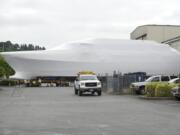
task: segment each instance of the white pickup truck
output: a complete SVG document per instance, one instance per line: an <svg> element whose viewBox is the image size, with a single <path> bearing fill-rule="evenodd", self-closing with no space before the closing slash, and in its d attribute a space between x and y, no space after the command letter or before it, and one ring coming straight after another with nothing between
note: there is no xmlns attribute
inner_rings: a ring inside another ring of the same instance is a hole
<svg viewBox="0 0 180 135"><path fill-rule="evenodd" d="M133 89L134 90L136 94L144 94L145 92L145 85L150 82L167 82L171 80L171 77L170 76L166 76L159 75L155 76L152 76L148 78L148 79L143 82L136 82L131 84L131 89Z"/></svg>
<svg viewBox="0 0 180 135"><path fill-rule="evenodd" d="M101 96L101 88L102 90L101 82L100 82L95 74L78 74L78 75L75 81L74 82L74 90L76 95L82 96L82 94L86 92L90 92L94 95L96 92L98 96Z"/></svg>

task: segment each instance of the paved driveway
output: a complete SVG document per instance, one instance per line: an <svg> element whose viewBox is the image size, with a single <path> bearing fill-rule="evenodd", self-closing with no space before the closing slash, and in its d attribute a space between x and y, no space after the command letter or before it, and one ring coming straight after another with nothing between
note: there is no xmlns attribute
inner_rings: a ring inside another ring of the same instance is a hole
<svg viewBox="0 0 180 135"><path fill-rule="evenodd" d="M176 101L150 101L139 99L133 96L116 96L103 94L101 97L95 96L87 96L79 97L74 95L73 88L5 88L0 91L0 135L180 135L180 102Z"/></svg>

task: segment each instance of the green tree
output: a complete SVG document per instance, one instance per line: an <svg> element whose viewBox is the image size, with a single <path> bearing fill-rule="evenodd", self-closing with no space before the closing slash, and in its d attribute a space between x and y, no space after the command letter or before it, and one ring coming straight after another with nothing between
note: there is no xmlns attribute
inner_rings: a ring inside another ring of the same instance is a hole
<svg viewBox="0 0 180 135"><path fill-rule="evenodd" d="M5 74L5 70L1 65L0 67L0 78L4 76Z"/></svg>
<svg viewBox="0 0 180 135"><path fill-rule="evenodd" d="M7 41L5 42L0 42L0 52L15 51L22 51L37 50L45 50L45 47L37 46L39 45L27 44L29 45L25 44L21 44L21 45L16 43L14 44L10 42L12 41Z"/></svg>
<svg viewBox="0 0 180 135"><path fill-rule="evenodd" d="M18 51L20 48L19 44L14 44L12 48L14 49L11 51Z"/></svg>
<svg viewBox="0 0 180 135"><path fill-rule="evenodd" d="M31 44L28 45L28 50L34 50L34 46Z"/></svg>
<svg viewBox="0 0 180 135"><path fill-rule="evenodd" d="M15 74L14 68L13 70L9 65L2 57L1 55L0 57L0 64L1 70L1 74L4 74L1 76L5 76L4 75L8 78L10 78L8 77Z"/></svg>

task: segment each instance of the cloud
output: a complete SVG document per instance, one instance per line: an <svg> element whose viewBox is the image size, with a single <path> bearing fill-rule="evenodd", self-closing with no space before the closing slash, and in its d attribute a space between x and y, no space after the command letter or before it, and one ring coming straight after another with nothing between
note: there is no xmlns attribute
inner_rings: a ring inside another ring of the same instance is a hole
<svg viewBox="0 0 180 135"><path fill-rule="evenodd" d="M176 25L180 25L179 23L180 21L180 10L178 9L168 14L166 14L163 18L163 20L168 20L168 22L170 22L172 24Z"/></svg>
<svg viewBox="0 0 180 135"><path fill-rule="evenodd" d="M150 0L152 1L146 0L81 0L14 0L2 0L0 6L0 35L2 40L11 40L15 42L29 42L47 46L49 48L67 41L78 40L83 38L96 37L102 37L129 38L130 33L133 29L139 25L150 24L178 24L179 16L179 9L178 5L180 4L180 0Z"/></svg>

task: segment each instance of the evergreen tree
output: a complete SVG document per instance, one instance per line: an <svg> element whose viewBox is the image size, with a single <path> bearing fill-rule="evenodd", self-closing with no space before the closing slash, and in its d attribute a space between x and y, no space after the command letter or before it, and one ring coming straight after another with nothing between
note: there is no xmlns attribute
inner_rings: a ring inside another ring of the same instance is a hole
<svg viewBox="0 0 180 135"><path fill-rule="evenodd" d="M11 43L11 41L8 41L4 42L0 42L0 52L15 51L23 51L38 50L45 50L45 47L41 47L37 45L29 44L20 44L14 43L16 44Z"/></svg>

